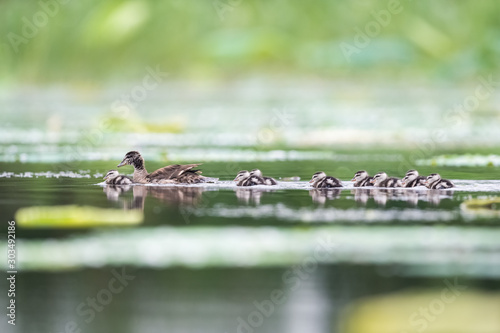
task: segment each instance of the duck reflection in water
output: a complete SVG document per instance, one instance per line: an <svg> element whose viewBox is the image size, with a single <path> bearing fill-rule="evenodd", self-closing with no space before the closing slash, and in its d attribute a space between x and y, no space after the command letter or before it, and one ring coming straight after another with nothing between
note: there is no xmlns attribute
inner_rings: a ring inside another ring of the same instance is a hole
<svg viewBox="0 0 500 333"><path fill-rule="evenodd" d="M144 210L144 205L146 197L150 196L167 205L176 206L196 206L201 201L202 193L206 190L202 187L164 186L155 186L133 185L135 186L126 185L118 186L108 185L102 189L106 194L108 200L117 202L119 201L123 202L123 208L127 210L130 209L137 209ZM122 196L125 193L131 190L132 188L133 198Z"/></svg>
<svg viewBox="0 0 500 333"><path fill-rule="evenodd" d="M342 190L340 189L336 189L328 188L330 189L323 188L325 189L314 189L309 191L310 196L312 197L312 201L315 203L321 204L321 205L325 204L327 200L333 200L339 198Z"/></svg>
<svg viewBox="0 0 500 333"><path fill-rule="evenodd" d="M388 188L380 189L375 188L367 189L361 188L351 190L351 193L354 194L354 200L359 203L366 205L369 199L372 197L377 205L386 206L388 201L406 201L411 206L416 207L419 201L428 202L435 206L439 205L442 199L449 199L453 198L453 190L433 190L429 191L425 190L401 189L386 189Z"/></svg>
<svg viewBox="0 0 500 333"><path fill-rule="evenodd" d="M235 188L235 193L237 198L239 202L246 204L251 204L260 205L261 201L261 198L265 192L274 192L274 190L267 189L245 188Z"/></svg>

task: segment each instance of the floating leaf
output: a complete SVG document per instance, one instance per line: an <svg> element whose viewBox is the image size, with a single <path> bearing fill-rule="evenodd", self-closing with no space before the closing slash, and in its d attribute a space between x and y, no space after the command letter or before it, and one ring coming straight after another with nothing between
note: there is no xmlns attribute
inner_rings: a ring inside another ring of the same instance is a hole
<svg viewBox="0 0 500 333"><path fill-rule="evenodd" d="M500 332L500 320L498 314L500 310L500 293L487 294L468 289L469 285L459 279L450 279L443 281L443 289L431 290L409 291L363 299L353 304L347 311L341 332L346 333L386 333L419 332L433 333L442 332Z"/></svg>
<svg viewBox="0 0 500 333"><path fill-rule="evenodd" d="M460 207L463 213L472 217L486 217L484 218L500 217L500 197L495 197L493 198L479 198L467 200L461 203Z"/></svg>
<svg viewBox="0 0 500 333"><path fill-rule="evenodd" d="M142 211L134 210L124 211L120 209L108 209L89 206L66 205L62 206L37 206L21 208L16 213L15 217L18 224L23 227L36 228L87 228L103 226L111 226L134 225L141 223L144 217Z"/></svg>

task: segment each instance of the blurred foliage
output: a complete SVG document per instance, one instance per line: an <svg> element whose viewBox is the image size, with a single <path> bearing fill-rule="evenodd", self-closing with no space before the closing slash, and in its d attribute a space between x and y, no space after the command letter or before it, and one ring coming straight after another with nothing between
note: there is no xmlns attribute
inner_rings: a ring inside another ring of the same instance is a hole
<svg viewBox="0 0 500 333"><path fill-rule="evenodd" d="M0 55L0 77L7 82L94 82L102 80L137 80L145 76L145 67L158 65L173 77L180 76L191 78L215 78L257 73L340 76L364 75L368 76L387 75L404 77L409 76L451 79L466 79L481 73L490 73L499 69L500 45L500 3L495 0L473 1L401 1L401 11L383 21L382 11L388 11L389 1L317 1L313 3L303 1L265 0L163 1L115 0L60 3L56 0L28 1L5 0L0 3ZM353 46L358 31L368 31L371 26L375 34L360 51L347 60L340 47L343 42ZM376 23L375 15L384 24Z"/></svg>
<svg viewBox="0 0 500 333"><path fill-rule="evenodd" d="M100 120L108 125L107 130L114 132L143 133L180 133L184 130L185 126L181 121L171 120L167 122L160 122L152 123L144 121L137 116L125 117L114 116L112 113L108 113Z"/></svg>

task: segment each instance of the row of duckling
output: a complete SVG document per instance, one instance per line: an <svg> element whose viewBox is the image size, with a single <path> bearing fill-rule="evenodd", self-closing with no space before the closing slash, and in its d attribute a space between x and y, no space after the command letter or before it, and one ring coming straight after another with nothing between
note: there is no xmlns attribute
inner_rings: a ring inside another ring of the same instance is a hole
<svg viewBox="0 0 500 333"><path fill-rule="evenodd" d="M133 178L124 175L120 175L117 170L109 170L104 179L106 183L112 185L149 184L188 184L210 182L216 181L219 179L201 176L201 171L196 169L201 164L194 164L180 165L178 164L166 166L151 173L147 173L144 160L140 153L136 151L129 151L118 165L120 167L127 165L131 165L134 169ZM375 186L376 187L408 187L425 186L430 189L447 189L455 186L450 180L442 179L440 175L435 172L427 177L420 176L417 170L409 170L403 179L388 176L385 172L381 172L371 177L366 171L362 170L357 172L352 179L355 187ZM254 169L250 171L244 170L239 172L234 180L238 186L273 185L279 184L274 178L263 176L262 172L258 169ZM338 179L334 177L328 176L323 171L314 173L310 182L314 188L330 188L343 187L342 182Z"/></svg>
<svg viewBox="0 0 500 333"><path fill-rule="evenodd" d="M417 170L409 170L403 179L388 176L385 172L379 172L371 178L366 171L362 170L355 173L351 181L354 182L354 187L366 187L370 186L388 188L404 187L411 188L409 187L425 186L430 189L447 189L455 186L450 180L442 179L440 175L435 172L427 177L420 176ZM250 172L246 170L241 170L233 181L237 181L237 186L272 185L277 185L276 180L270 177L265 177L259 169L255 169ZM315 188L336 188L343 187L342 182L338 179L331 176L327 176L325 172L319 171L314 174L309 182Z"/></svg>
<svg viewBox="0 0 500 333"><path fill-rule="evenodd" d="M440 175L436 173L430 174L428 177L420 176L418 170L408 170L404 178L390 177L384 172L380 172L371 177L366 171L362 170L355 173L355 174L351 181L354 182L354 187L366 187L370 186L386 188L392 188L403 187L410 188L420 186L424 186L430 189L447 189L452 188L455 186L452 181L446 179L442 179ZM323 172L317 172L312 177L310 182L314 188L328 188L343 187L342 182L338 179L334 177L328 176Z"/></svg>

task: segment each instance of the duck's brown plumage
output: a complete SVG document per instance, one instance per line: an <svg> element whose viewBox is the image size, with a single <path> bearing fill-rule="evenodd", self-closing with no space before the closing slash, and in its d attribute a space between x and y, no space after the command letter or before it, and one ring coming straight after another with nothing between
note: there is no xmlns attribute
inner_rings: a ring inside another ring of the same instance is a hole
<svg viewBox="0 0 500 333"><path fill-rule="evenodd" d="M175 180L180 183L198 183L202 181L201 171L193 169L197 167L202 164L194 164L182 165L176 164L174 165L170 165L159 169L147 175L146 178L150 180L161 179Z"/></svg>
<svg viewBox="0 0 500 333"><path fill-rule="evenodd" d="M145 167L143 158L138 151L131 151L126 154L125 157L118 167L126 165L132 165L134 168L133 180L137 183L151 183L164 184L173 183L171 184L180 183L188 183L188 184L204 182L206 178L200 175L201 171L193 169L202 164L196 164L178 165L180 164L171 165L161 168L151 173L148 173Z"/></svg>

